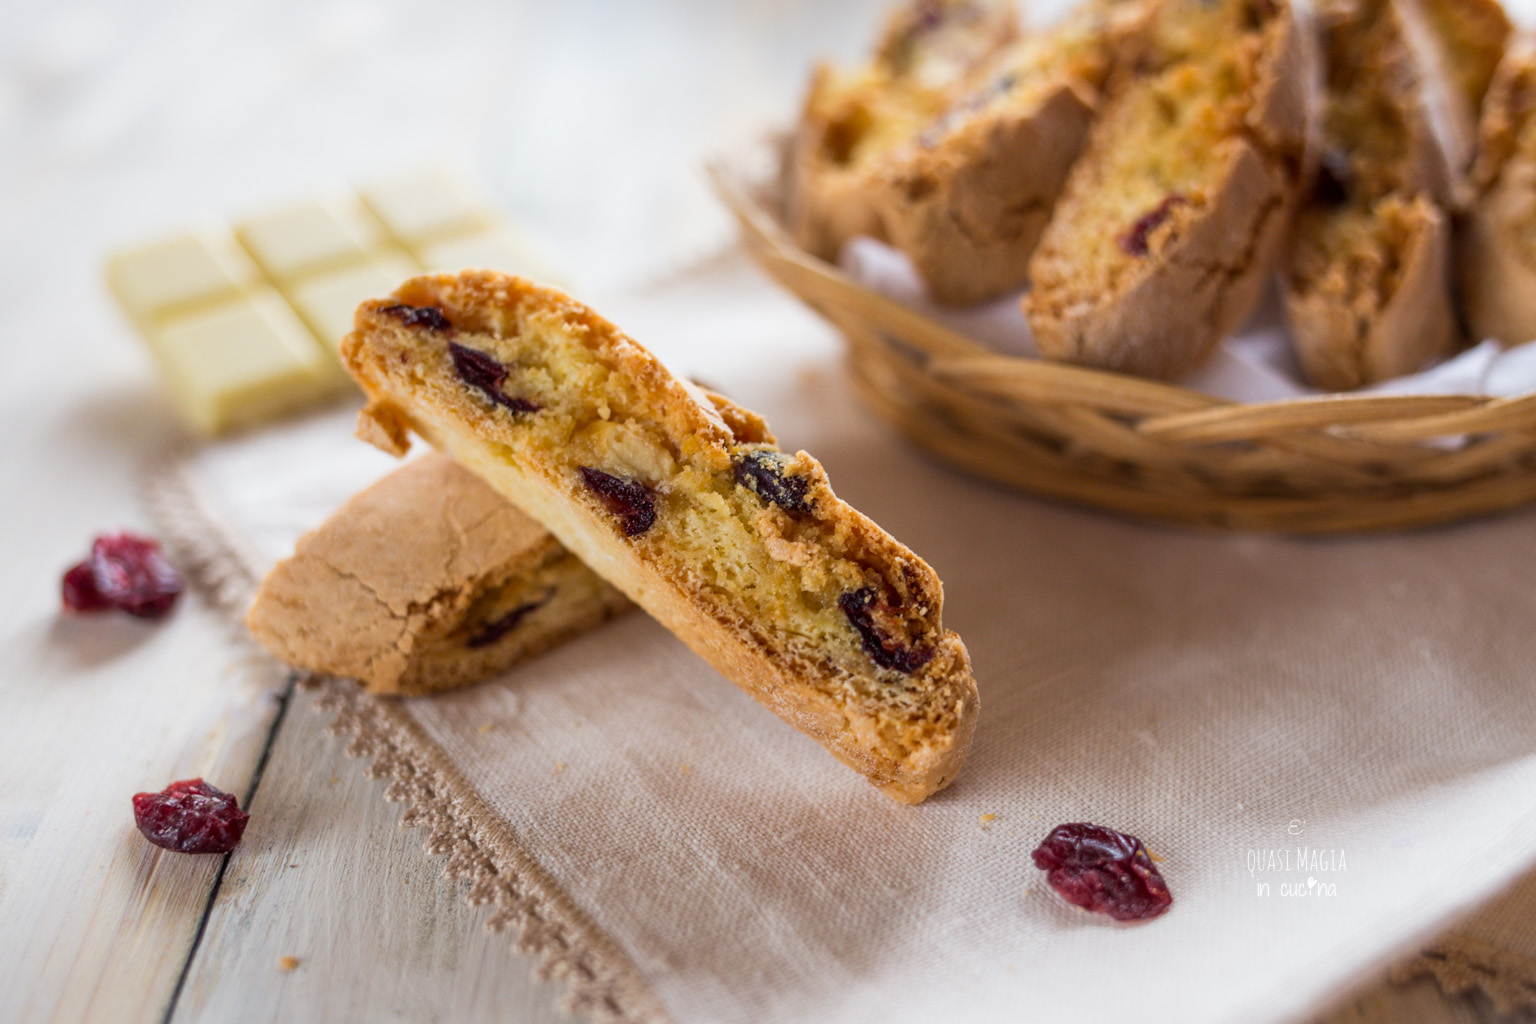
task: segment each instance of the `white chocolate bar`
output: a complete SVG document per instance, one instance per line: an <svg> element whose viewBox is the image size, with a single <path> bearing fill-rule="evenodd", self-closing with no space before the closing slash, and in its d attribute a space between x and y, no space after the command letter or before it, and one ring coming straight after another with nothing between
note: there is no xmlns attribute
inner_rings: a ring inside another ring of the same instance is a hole
<svg viewBox="0 0 1536 1024"><path fill-rule="evenodd" d="M364 261L380 240L378 225L363 215L354 201L348 204L319 201L308 201L272 211L239 224L235 230L236 236L270 278L286 280L308 273Z"/></svg>
<svg viewBox="0 0 1536 1024"><path fill-rule="evenodd" d="M338 382L331 360L318 347L299 319L274 291L265 291L177 318L152 329L146 338L184 420L201 434L210 435L265 419L314 402L337 390Z"/></svg>
<svg viewBox="0 0 1536 1024"><path fill-rule="evenodd" d="M443 173L426 173L373 186L361 193L307 199L245 218L232 227L211 227L120 252L109 258L106 271L109 288L151 349L179 413L192 430L206 436L256 423L352 389L339 360L338 349L360 301L392 292L403 280L428 270L499 269L534 277L548 277L547 263L534 248L507 229L474 189Z"/></svg>

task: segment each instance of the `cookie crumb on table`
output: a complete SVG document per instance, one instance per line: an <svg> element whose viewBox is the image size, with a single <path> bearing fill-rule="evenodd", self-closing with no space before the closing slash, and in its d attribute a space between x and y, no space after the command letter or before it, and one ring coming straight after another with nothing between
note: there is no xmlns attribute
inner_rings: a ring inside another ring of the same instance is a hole
<svg viewBox="0 0 1536 1024"><path fill-rule="evenodd" d="M300 960L293 956L283 956L278 962L280 969L286 972L295 970L300 965Z"/></svg>

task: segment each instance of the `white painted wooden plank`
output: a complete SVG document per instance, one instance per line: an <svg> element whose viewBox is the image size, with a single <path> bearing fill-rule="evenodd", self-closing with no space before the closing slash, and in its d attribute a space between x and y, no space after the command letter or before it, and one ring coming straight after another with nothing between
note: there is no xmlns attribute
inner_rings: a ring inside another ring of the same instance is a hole
<svg viewBox="0 0 1536 1024"><path fill-rule="evenodd" d="M424 854L425 830L397 827L404 806L383 800L384 781L366 777L366 762L344 756L345 739L324 734L326 716L313 713L314 695L300 691L281 724L253 804L249 837L231 860L172 1018L173 1024L222 1021L340 1024L384 1020L479 1022L512 1020L534 1024L566 1020L554 1010L561 986L531 979L532 958L512 952L512 935L489 933L484 926L489 910L465 906L467 884L441 877L446 858ZM290 955L298 966L285 971L279 962Z"/></svg>
<svg viewBox="0 0 1536 1024"><path fill-rule="evenodd" d="M39 238L47 257L38 262L11 260L0 271L0 305L6 309L5 373L0 375L0 656L0 1021L156 1020L163 1013L201 919L220 858L170 855L146 843L133 826L131 794L199 774L224 789L243 794L270 731L272 690L284 680L271 670L237 671L243 649L226 617L189 596L167 621L149 624L114 615L67 618L58 613L60 574L87 553L93 534L121 528L150 529L139 499L141 466L177 436L143 356L125 340L95 290L94 265L83 268ZM20 249L24 231L5 236L4 253Z"/></svg>
<svg viewBox="0 0 1536 1024"><path fill-rule="evenodd" d="M269 733L280 676L265 667L232 672L230 630L222 617L192 600L159 628L113 619L56 621L48 611L0 642L9 655L0 688L0 707L13 724L0 751L0 962L13 976L0 989L0 1019L72 1021L155 1019L164 1011L207 904L209 889L223 858L173 854L148 844L134 828L130 797L136 790L161 788L174 779L199 776L243 796Z"/></svg>

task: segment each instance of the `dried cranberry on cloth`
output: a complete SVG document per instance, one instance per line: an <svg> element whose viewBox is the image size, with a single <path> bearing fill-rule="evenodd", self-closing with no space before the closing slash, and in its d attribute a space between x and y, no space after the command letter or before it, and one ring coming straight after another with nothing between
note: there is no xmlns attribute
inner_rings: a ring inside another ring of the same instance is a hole
<svg viewBox="0 0 1536 1024"><path fill-rule="evenodd" d="M858 405L830 330L740 262L728 261L652 295L602 303L603 312L683 373L700 377L769 419L786 449L805 448L826 464L838 491L930 562L945 582L945 621L967 638L981 690L982 714L971 758L955 786L918 807L897 806L754 703L643 615L614 623L486 685L411 703L383 703L342 684L326 690L348 722L449 781L428 807L454 839L454 863L474 866L479 893L533 892L553 912L526 936L536 955L578 950L589 973L570 973L582 996L620 1022L992 1021L1284 1022L1321 1014L1345 988L1368 983L1536 863L1536 634L1527 627L1536 615L1536 510L1423 533L1307 541L1154 528L1013 495L922 458ZM352 492L394 467L353 438L346 410L201 449L178 470L207 511L201 541L236 538L263 570ZM1151 842L1176 898L1170 912L1131 928L1081 913L1051 894L1029 856L1041 837L1062 821L1104 822ZM1116 998L1083 1000L1102 985L1111 964ZM489 911L465 908L466 929Z"/></svg>

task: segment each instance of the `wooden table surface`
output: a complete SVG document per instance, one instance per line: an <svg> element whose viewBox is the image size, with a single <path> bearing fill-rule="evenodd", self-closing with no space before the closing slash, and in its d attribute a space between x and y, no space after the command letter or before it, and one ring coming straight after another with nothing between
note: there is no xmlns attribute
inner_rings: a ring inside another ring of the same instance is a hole
<svg viewBox="0 0 1536 1024"><path fill-rule="evenodd" d="M881 3L667 1L644 5L489 3L447 7L399 2L109 4L86 2L17 4L0 45L0 353L0 549L0 1019L7 1021L554 1021L558 986L529 978L530 962L462 903L462 884L445 879L361 762L348 758L307 695L194 594L163 624L58 615L58 577L100 531L151 527L141 501L142 467L180 438L144 355L100 287L100 261L109 248L207 215L235 213L428 160L469 165L597 291L631 286L720 238L723 223L697 178L697 161L716 141L745 139L791 108L812 54L857 48ZM178 856L149 846L132 827L130 794L194 775L236 793L261 825L231 858ZM1347 1020L1478 1020L1488 1013L1478 1001L1448 1001L1424 983L1374 992L1339 1009Z"/></svg>

